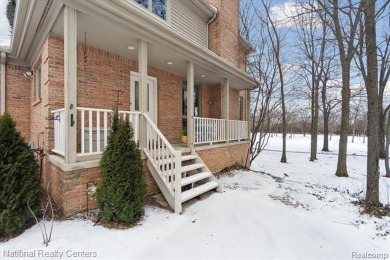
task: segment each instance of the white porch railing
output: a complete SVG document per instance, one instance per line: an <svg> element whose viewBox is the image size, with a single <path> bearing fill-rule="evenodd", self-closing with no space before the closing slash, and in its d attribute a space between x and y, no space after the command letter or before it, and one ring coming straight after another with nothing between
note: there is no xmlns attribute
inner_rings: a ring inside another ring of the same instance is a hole
<svg viewBox="0 0 390 260"><path fill-rule="evenodd" d="M181 151L176 151L146 113L144 113L146 133L146 146L144 151L153 167L155 171L151 174L158 174L160 178L154 179L158 180L162 180L164 187L161 187L159 181L157 183L171 207L175 209L175 212L181 212Z"/></svg>
<svg viewBox="0 0 390 260"><path fill-rule="evenodd" d="M82 156L98 154L102 153L107 145L108 137L111 131L111 122L112 110L107 109L103 109L89 108L77 107L78 115L78 119L80 120L81 140L81 147L80 152L78 155ZM139 141L139 122L140 112L119 111L119 117L123 119L128 118L132 125L133 129L134 137L134 141L137 142Z"/></svg>
<svg viewBox="0 0 390 260"><path fill-rule="evenodd" d="M78 156L84 156L100 154L102 153L107 145L108 137L111 131L111 124L112 110L106 109L87 108L79 107L77 109L77 116L78 138L81 140L78 143ZM65 151L65 130L64 109L61 109L52 111L54 117L59 119L54 121L54 147L53 152L63 156ZM119 111L119 116L124 119L127 117L132 124L134 137L133 136L135 142L139 142L139 119L141 114L139 112Z"/></svg>
<svg viewBox="0 0 390 260"><path fill-rule="evenodd" d="M52 112L54 120L54 147L51 151L55 153L64 156L65 152L65 124L64 109L53 110Z"/></svg>
<svg viewBox="0 0 390 260"><path fill-rule="evenodd" d="M194 128L193 135L194 144L213 143L226 141L226 120L221 119L194 117Z"/></svg>
<svg viewBox="0 0 390 260"><path fill-rule="evenodd" d="M230 133L229 140L238 140L238 141L242 140L246 140L249 138L248 133L248 127L249 123L248 121L230 120L229 121L229 128L230 126L229 133Z"/></svg>

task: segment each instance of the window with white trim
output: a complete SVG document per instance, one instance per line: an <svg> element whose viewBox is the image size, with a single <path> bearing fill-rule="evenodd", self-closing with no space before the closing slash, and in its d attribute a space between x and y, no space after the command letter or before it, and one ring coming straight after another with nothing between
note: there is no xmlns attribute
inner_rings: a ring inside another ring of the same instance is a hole
<svg viewBox="0 0 390 260"><path fill-rule="evenodd" d="M35 81L35 100L37 101L41 99L42 84L41 75L41 64L39 64L35 69L34 73Z"/></svg>
<svg viewBox="0 0 390 260"><path fill-rule="evenodd" d="M144 7L151 12L155 14L161 18L165 20L167 20L167 0L133 0L137 3Z"/></svg>
<svg viewBox="0 0 390 260"><path fill-rule="evenodd" d="M244 100L242 96L240 96L239 99L239 120L243 121L244 119Z"/></svg>

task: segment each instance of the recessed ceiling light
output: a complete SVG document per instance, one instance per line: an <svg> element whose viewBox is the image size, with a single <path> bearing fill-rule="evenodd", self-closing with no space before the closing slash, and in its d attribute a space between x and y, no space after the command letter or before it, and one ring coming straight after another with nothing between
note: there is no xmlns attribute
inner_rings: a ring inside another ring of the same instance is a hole
<svg viewBox="0 0 390 260"><path fill-rule="evenodd" d="M174 63L172 61L168 61L166 62L168 65L172 65Z"/></svg>
<svg viewBox="0 0 390 260"><path fill-rule="evenodd" d="M131 45L129 45L126 47L130 50L135 50L135 47Z"/></svg>
<svg viewBox="0 0 390 260"><path fill-rule="evenodd" d="M201 77L204 78L207 76L203 74L202 73Z"/></svg>

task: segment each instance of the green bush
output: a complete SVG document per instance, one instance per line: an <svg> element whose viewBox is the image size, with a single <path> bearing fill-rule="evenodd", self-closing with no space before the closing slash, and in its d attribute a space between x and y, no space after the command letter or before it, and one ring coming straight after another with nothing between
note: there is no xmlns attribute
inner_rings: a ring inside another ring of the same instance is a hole
<svg viewBox="0 0 390 260"><path fill-rule="evenodd" d="M107 221L113 221L130 224L137 220L143 214L144 206L144 201L146 193L146 186L142 166L141 155L133 138L133 130L128 120L119 120L118 111L114 110L112 125L112 131L109 137L107 146L100 161L101 171L101 180L97 190L96 196L101 212L103 219Z"/></svg>
<svg viewBox="0 0 390 260"><path fill-rule="evenodd" d="M16 132L15 123L7 112L0 117L0 237L13 233L23 231L34 220L32 215L27 206L28 201L33 213L38 214L40 207L40 188L39 167L32 151L24 141L19 132Z"/></svg>

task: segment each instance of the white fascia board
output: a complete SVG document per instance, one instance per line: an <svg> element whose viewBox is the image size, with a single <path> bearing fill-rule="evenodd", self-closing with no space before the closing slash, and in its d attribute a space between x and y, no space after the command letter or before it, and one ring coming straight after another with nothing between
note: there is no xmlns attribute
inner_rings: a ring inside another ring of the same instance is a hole
<svg viewBox="0 0 390 260"><path fill-rule="evenodd" d="M82 2L76 2L64 0L64 3L73 5L73 7L90 15L98 15L101 18L111 23L116 22L128 29L136 30L141 35L145 35L145 40L151 42L170 47L175 46L178 53L182 54L187 59L210 70L220 73L222 77L230 78L234 81L238 80L247 84L247 88L257 83L245 72L239 69L232 64L205 47L200 46L192 42L188 39L179 34L164 22L151 15L145 15L145 12L140 8L135 8L126 0L119 0L115 2L111 2L104 0L86 0ZM91 8L96 12L92 14L90 9Z"/></svg>

